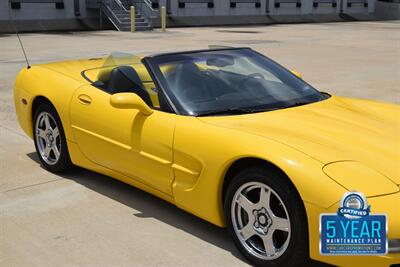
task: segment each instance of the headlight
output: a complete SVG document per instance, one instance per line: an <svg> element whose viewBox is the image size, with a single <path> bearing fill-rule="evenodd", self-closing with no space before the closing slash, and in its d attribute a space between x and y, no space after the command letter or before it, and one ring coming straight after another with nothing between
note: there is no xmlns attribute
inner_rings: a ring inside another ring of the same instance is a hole
<svg viewBox="0 0 400 267"><path fill-rule="evenodd" d="M372 169L358 162L354 161L340 161L327 164L323 167L324 173L339 184L346 188L349 191L356 191L361 192L368 197L376 196L398 192L399 191L399 187L387 177Z"/></svg>

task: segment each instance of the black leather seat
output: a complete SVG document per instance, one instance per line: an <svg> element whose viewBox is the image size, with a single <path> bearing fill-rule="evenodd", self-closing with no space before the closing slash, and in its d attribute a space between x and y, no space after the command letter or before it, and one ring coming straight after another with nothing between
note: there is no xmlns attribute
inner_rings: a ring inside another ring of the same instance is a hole
<svg viewBox="0 0 400 267"><path fill-rule="evenodd" d="M152 106L152 102L150 96L146 90L143 86L139 76L135 70L135 69L130 66L119 66L114 68L111 72L109 82L106 90L111 94L121 93L126 92L131 92L135 93L141 97L149 106Z"/></svg>

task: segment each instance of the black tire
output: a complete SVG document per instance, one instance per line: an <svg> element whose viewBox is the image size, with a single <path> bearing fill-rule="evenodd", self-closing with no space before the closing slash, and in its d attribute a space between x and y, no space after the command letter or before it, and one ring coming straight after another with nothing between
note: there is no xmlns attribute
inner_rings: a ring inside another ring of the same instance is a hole
<svg viewBox="0 0 400 267"><path fill-rule="evenodd" d="M257 266L261 266L276 267L281 266L290 267L305 266L309 258L308 227L306 216L302 201L299 195L291 183L287 180L288 178L283 175L278 171L260 167L250 167L241 171L233 177L226 190L224 202L224 206L225 218L228 230L233 239L236 246L243 255L250 261ZM234 229L231 208L232 202L236 192L246 184L251 182L262 183L275 191L286 207L287 214L290 220L290 237L285 251L280 256L275 259L266 260L252 254L241 242Z"/></svg>
<svg viewBox="0 0 400 267"><path fill-rule="evenodd" d="M37 154L40 161L43 167L51 172L56 173L64 172L70 170L73 166L72 162L71 162L68 150L67 144L63 127L60 119L57 112L53 106L49 103L44 103L39 105L35 111L33 118L33 137ZM61 148L59 157L57 161L52 164L47 163L43 158L40 152L38 142L36 125L39 117L44 112L50 114L54 120L59 132L59 139L57 139Z"/></svg>

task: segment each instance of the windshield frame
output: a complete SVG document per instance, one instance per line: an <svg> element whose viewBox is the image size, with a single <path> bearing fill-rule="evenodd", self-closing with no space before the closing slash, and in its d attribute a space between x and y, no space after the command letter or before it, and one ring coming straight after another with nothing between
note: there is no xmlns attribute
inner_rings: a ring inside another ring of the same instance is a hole
<svg viewBox="0 0 400 267"><path fill-rule="evenodd" d="M245 50L249 50L254 53L264 58L279 67L286 71L291 76L302 81L303 83L321 94L321 100L312 102L305 104L311 104L317 102L322 101L330 97L330 95L326 93L320 91L315 88L306 82L302 79L298 77L289 70L280 64L266 56L248 47L238 47L236 48L221 48L211 49L195 50L178 52L168 53L162 53L144 57L142 60L142 62L148 70L153 81L159 89L163 91L171 105L173 109L177 115L193 116L194 117L201 116L201 114L192 114L187 111L180 103L173 91L169 86L159 66L159 60L161 57L178 55L193 54L206 52L219 51ZM264 111L269 111L283 109L288 107L283 107L275 109L267 109ZM240 115L234 113L232 114L222 114L219 116L228 115Z"/></svg>

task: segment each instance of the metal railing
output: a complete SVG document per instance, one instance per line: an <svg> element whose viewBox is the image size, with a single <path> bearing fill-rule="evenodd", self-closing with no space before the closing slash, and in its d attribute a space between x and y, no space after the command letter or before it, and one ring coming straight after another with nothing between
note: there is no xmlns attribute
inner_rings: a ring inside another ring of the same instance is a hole
<svg viewBox="0 0 400 267"><path fill-rule="evenodd" d="M141 3L141 9L139 9L141 13L145 18L146 20L151 21L152 18L155 18L160 16L160 14L159 9L154 9L152 6L152 2L149 0L144 0L143 3L142 5Z"/></svg>
<svg viewBox="0 0 400 267"><path fill-rule="evenodd" d="M122 4L121 0L103 0L103 5L109 6L111 9L111 10L115 11L128 12L130 11Z"/></svg>
<svg viewBox="0 0 400 267"><path fill-rule="evenodd" d="M147 21L151 21L152 18L155 18L160 16L160 14L159 9L155 8L153 8L153 4L156 3L158 4L158 1L144 0L131 0L131 2L135 7L138 12L143 15L143 16Z"/></svg>
<svg viewBox="0 0 400 267"><path fill-rule="evenodd" d="M122 28L123 22L119 19L122 17L126 17L130 16L130 11L126 9L120 0L103 0L101 4L101 8L104 13L109 19L114 26L121 32Z"/></svg>

